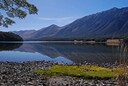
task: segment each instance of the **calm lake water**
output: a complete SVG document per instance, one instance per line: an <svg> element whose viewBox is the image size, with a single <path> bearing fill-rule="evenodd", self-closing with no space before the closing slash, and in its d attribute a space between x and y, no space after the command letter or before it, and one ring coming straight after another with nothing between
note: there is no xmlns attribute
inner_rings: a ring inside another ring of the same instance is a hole
<svg viewBox="0 0 128 86"><path fill-rule="evenodd" d="M37 42L27 42L21 43L16 42L10 43L9 42L3 43L1 41L0 46L0 61L8 61L15 62L32 61L41 61L43 60L56 62L69 63L80 63L85 62L85 61L90 63L94 63L94 62L98 64L105 63L116 63L114 62L119 61L121 56L120 55L122 54L121 47L116 45L112 46L109 44L82 44L64 43L59 43Z"/></svg>

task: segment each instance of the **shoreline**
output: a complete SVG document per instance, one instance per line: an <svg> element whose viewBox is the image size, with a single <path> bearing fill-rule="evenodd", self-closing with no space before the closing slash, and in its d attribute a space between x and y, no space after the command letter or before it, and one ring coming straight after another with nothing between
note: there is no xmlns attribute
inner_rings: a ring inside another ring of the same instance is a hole
<svg viewBox="0 0 128 86"><path fill-rule="evenodd" d="M115 44L119 43L119 44L124 42L115 41L111 41L111 38L110 41L86 41L80 40L82 41L72 40L63 41L59 40L61 41L57 40L53 41L52 40L46 41L48 40L44 41L46 40L42 41L36 41L38 40L33 41L29 40L17 41L0 41L0 43L81 43L85 44L83 43L88 44L93 44L102 43L100 44L105 43L115 43Z"/></svg>
<svg viewBox="0 0 128 86"><path fill-rule="evenodd" d="M24 62L20 63L14 62L0 62L0 85L3 86L8 86L8 85L10 86L19 85L17 86L22 85L32 85L49 86L59 86L57 85L64 86L68 86L66 85L74 86L91 85L95 85L97 84L98 86L101 85L118 85L118 83L115 79L105 80L92 79L88 80L90 79L85 79L73 77L66 76L62 77L50 77L39 74L36 74L32 72L33 70L46 69L44 70L49 69L52 67L50 66L57 65L68 65L66 64L61 64L49 62L43 61L30 61L28 62ZM71 65L75 65L77 64L73 64Z"/></svg>

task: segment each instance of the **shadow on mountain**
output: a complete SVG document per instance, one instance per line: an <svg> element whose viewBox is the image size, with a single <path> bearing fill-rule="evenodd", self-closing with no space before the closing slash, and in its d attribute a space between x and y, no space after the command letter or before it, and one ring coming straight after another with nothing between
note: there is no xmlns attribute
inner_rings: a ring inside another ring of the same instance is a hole
<svg viewBox="0 0 128 86"><path fill-rule="evenodd" d="M97 44L93 45L89 44L62 44L64 43L60 44L52 44L48 43L50 44L22 44L24 45L17 49L16 49L17 51L28 52L37 52L44 55L48 56L52 58L58 58L56 57L61 56L70 60L76 63L81 63L85 61L90 63L94 63L94 62L98 64L105 63L114 63L120 59L119 56L119 52L118 47L106 46L108 45L102 44Z"/></svg>
<svg viewBox="0 0 128 86"><path fill-rule="evenodd" d="M22 44L23 43L0 43L0 51L11 50L13 50L20 47Z"/></svg>

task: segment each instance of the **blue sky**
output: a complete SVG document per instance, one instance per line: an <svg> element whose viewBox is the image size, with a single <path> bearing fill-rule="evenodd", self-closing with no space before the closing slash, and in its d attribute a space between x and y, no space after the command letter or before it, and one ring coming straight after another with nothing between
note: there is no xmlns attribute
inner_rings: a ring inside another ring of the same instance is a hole
<svg viewBox="0 0 128 86"><path fill-rule="evenodd" d="M36 5L39 10L38 15L29 15L24 19L14 19L16 22L16 24L14 24L8 28L5 28L1 27L0 30L3 31L16 31L23 30L40 29L44 27L48 26L52 24L57 24L55 25L63 26L70 23L79 18L95 13L109 9L115 7L121 8L122 7L127 7L128 5L128 0L27 0Z"/></svg>

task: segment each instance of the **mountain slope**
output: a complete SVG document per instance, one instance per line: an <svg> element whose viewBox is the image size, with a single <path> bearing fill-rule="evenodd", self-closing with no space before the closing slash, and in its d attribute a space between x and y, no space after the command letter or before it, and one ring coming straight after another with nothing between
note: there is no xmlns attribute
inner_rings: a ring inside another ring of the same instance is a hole
<svg viewBox="0 0 128 86"><path fill-rule="evenodd" d="M36 31L37 30L33 30L19 31L15 31L12 33L15 33L19 35L25 40L34 40L46 37L51 37L57 33L61 28L59 26L52 24L54 25L52 25L48 27L46 27Z"/></svg>
<svg viewBox="0 0 128 86"><path fill-rule="evenodd" d="M106 11L91 15L83 17L84 18L79 19L68 25L58 32L54 37L67 38L94 38L98 37L102 38L103 36L103 38L110 37L120 37L122 35L126 34L125 37L128 33L128 8L124 8L120 9L116 8L112 8L112 9Z"/></svg>
<svg viewBox="0 0 128 86"><path fill-rule="evenodd" d="M32 36L35 31L36 33L36 30L26 30L22 31L14 31L13 33L20 35L23 39L30 39Z"/></svg>
<svg viewBox="0 0 128 86"><path fill-rule="evenodd" d="M50 26L39 30L34 33L33 32L33 37L38 38L51 37L55 35L61 28L58 26L53 24L53 25Z"/></svg>
<svg viewBox="0 0 128 86"><path fill-rule="evenodd" d="M61 27L55 26L57 25L52 25L48 27L41 29L37 31L31 31L17 32L13 32L21 36L25 39L30 40L60 40L67 39L65 40L76 39L87 39L108 38L128 38L128 7L124 7L126 8L120 8L122 9L117 8L113 8L109 10L101 12L87 16L86 16L82 18L78 19L75 21L65 26Z"/></svg>

